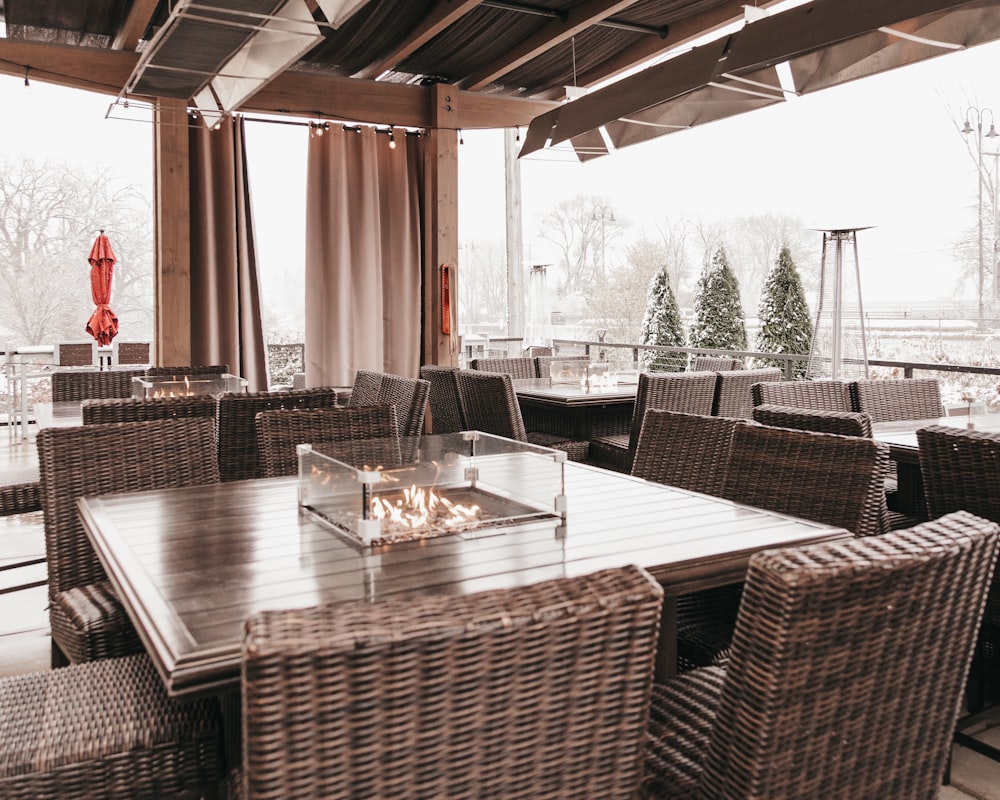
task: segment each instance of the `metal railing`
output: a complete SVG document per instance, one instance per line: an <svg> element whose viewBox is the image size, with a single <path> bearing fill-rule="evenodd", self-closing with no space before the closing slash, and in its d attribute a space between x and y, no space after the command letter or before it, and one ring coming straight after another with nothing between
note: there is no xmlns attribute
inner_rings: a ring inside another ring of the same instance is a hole
<svg viewBox="0 0 1000 800"><path fill-rule="evenodd" d="M729 350L674 346L663 346L628 343L615 343L589 340L553 339L552 344L556 355L561 350L582 350L588 355L594 355L599 360L603 360L608 351L614 349L631 351L631 360L638 362L641 354L647 351L684 354L688 356L720 356L759 359L772 362L781 361L785 379L791 380L795 373L795 365L804 365L809 356L800 354L770 353L747 350ZM1000 376L1000 367L993 367L932 362L920 362L877 359L868 359L869 366L885 367L900 370L904 378L913 378L915 372L942 372Z"/></svg>

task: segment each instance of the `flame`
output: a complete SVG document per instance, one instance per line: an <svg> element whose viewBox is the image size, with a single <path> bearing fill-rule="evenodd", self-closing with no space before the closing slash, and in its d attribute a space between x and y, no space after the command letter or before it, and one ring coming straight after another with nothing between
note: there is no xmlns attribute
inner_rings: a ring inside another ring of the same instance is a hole
<svg viewBox="0 0 1000 800"><path fill-rule="evenodd" d="M394 502L376 497L371 500L371 511L374 518L381 520L384 530L415 530L430 526L452 529L466 526L475 522L480 516L480 507L474 504L468 506L452 502L430 489L413 485L403 490L403 494Z"/></svg>

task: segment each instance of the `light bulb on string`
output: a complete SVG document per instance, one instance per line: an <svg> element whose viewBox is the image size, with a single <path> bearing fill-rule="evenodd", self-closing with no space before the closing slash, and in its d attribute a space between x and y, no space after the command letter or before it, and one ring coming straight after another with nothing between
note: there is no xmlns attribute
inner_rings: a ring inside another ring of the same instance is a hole
<svg viewBox="0 0 1000 800"><path fill-rule="evenodd" d="M396 149L396 142L394 136L393 128L391 125L388 132L389 136L389 145L390 149Z"/></svg>
<svg viewBox="0 0 1000 800"><path fill-rule="evenodd" d="M26 91L31 91L31 84L29 79L29 75L31 67L27 65L25 67L24 86Z"/></svg>

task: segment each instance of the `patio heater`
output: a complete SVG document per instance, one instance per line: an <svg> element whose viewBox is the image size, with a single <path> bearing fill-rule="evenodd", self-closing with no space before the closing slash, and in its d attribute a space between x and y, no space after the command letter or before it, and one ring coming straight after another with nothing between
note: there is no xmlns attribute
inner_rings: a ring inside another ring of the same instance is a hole
<svg viewBox="0 0 1000 800"><path fill-rule="evenodd" d="M821 262L820 289L812 340L806 374L807 379L866 379L868 375L868 364L865 323L861 296L857 242L856 233L869 227L823 229L823 244Z"/></svg>

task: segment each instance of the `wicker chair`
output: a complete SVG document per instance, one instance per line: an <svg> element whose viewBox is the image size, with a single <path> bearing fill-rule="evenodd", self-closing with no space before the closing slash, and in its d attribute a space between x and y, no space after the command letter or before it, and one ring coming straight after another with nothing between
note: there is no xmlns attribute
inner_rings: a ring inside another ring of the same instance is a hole
<svg viewBox="0 0 1000 800"><path fill-rule="evenodd" d="M87 340L89 341L57 343L54 348L53 359L56 366L73 367L96 367L98 363L98 349L96 340Z"/></svg>
<svg viewBox="0 0 1000 800"><path fill-rule="evenodd" d="M764 404L753 409L753 416L756 421L768 426L800 430L805 430L849 436L872 438L872 420L868 413L796 408L792 407ZM890 509L890 500L896 492L897 484L894 472L894 462L890 460L884 484L886 499L886 505L883 511L883 530L899 529L911 527L927 518L917 519Z"/></svg>
<svg viewBox="0 0 1000 800"><path fill-rule="evenodd" d="M538 377L538 368L535 360L530 357L510 357L506 358L485 358L473 359L468 366L474 370L508 374L515 379L533 379Z"/></svg>
<svg viewBox="0 0 1000 800"><path fill-rule="evenodd" d="M1000 434L966 430L934 425L918 430L919 457L929 515L934 518L960 509L1000 523ZM1000 702L1000 573L992 581L978 642L978 652L969 686L969 708L977 712L986 698ZM1000 761L1000 751L994 749L986 754Z"/></svg>
<svg viewBox="0 0 1000 800"><path fill-rule="evenodd" d="M76 401L91 399L130 398L132 394L132 378L141 377L146 373L144 369L116 369L99 371L53 372L51 379L53 402Z"/></svg>
<svg viewBox="0 0 1000 800"><path fill-rule="evenodd" d="M495 373L469 369L459 371L457 376L459 395L464 417L469 429L564 451L571 460L582 461L587 459L589 442L577 441L556 435L526 430L511 378L508 373Z"/></svg>
<svg viewBox="0 0 1000 800"><path fill-rule="evenodd" d="M364 464L390 466L401 464L400 445L396 423L395 408L391 406L356 407L301 410L284 409L260 412L256 417L256 429L263 477L275 477L296 474L298 467L296 445L306 443L325 446L320 448L323 452L359 467ZM330 443L343 443L342 448L330 448Z"/></svg>
<svg viewBox="0 0 1000 800"><path fill-rule="evenodd" d="M711 413L716 416L746 419L751 418L754 405L752 390L753 385L760 382L780 382L782 371L774 366L752 370L736 369L717 372L718 379Z"/></svg>
<svg viewBox="0 0 1000 800"><path fill-rule="evenodd" d="M873 423L900 420L936 419L945 416L938 379L896 379L894 380L864 380L852 382L849 387L854 410L869 413Z"/></svg>
<svg viewBox="0 0 1000 800"><path fill-rule="evenodd" d="M628 473L631 469L645 413L649 409L660 409L692 414L711 415L717 379L715 372L686 372L682 373L640 373L629 433L595 437L591 442L590 458L594 463L616 471Z"/></svg>
<svg viewBox="0 0 1000 800"><path fill-rule="evenodd" d="M202 700L179 703L168 697L158 674L145 654L70 666L59 670L21 674L0 679L0 797L40 800L134 800L138 798L224 796L226 772L222 743L223 724L216 701Z"/></svg>
<svg viewBox="0 0 1000 800"><path fill-rule="evenodd" d="M765 404L781 405L807 409L846 411L854 411L848 384L842 381L828 380L788 381L763 382L752 387L753 406Z"/></svg>
<svg viewBox="0 0 1000 800"><path fill-rule="evenodd" d="M331 387L296 391L265 392L242 394L223 394L218 399L217 433L219 474L222 482L262 477L260 462L255 419L258 413L278 409L303 409L332 408L337 405L337 391Z"/></svg>
<svg viewBox="0 0 1000 800"><path fill-rule="evenodd" d="M244 771L232 780L239 796L250 798L352 800L356 798L470 798L608 800L635 798L642 775L643 746L662 592L648 574L634 566L471 595L439 595L258 613L247 620L244 639L243 704Z"/></svg>
<svg viewBox="0 0 1000 800"><path fill-rule="evenodd" d="M459 398L457 378L458 368L427 365L420 368L420 377L429 382L428 405L430 416L430 433L437 434L457 432L467 429Z"/></svg>
<svg viewBox="0 0 1000 800"><path fill-rule="evenodd" d="M412 439L420 436L423 430L430 384L427 380L359 370L356 377L348 405L352 407L380 405L395 405L399 436Z"/></svg>
<svg viewBox="0 0 1000 800"><path fill-rule="evenodd" d="M217 365L181 365L149 367L145 373L147 377L166 378L175 378L196 375L218 375L230 373L229 364L219 364Z"/></svg>
<svg viewBox="0 0 1000 800"><path fill-rule="evenodd" d="M49 613L55 666L64 663L64 658L76 663L141 651L141 643L112 588L82 526L75 501L81 496L197 485L218 482L213 424L208 418L189 418L141 422L42 429L37 438L48 571Z"/></svg>
<svg viewBox="0 0 1000 800"><path fill-rule="evenodd" d="M742 369L743 363L741 359L732 357L712 356L693 356L691 360L689 371L697 372L706 371L730 371Z"/></svg>
<svg viewBox="0 0 1000 800"><path fill-rule="evenodd" d="M722 490L734 429L750 423L732 418L680 413L657 409L648 409L645 414L639 436L631 475L660 483L718 496Z"/></svg>
<svg viewBox="0 0 1000 800"><path fill-rule="evenodd" d="M737 502L844 528L861 538L886 532L884 481L889 459L888 445L870 439L746 424L734 430L732 445L720 496ZM739 602L739 592L723 587L692 594L678 604L678 661L680 668L726 664L729 656L729 644Z"/></svg>
<svg viewBox="0 0 1000 800"><path fill-rule="evenodd" d="M950 742L990 574L997 557L998 526L963 512L880 537L763 552L752 556L728 669L701 668L654 687L647 753L647 797L677 800L722 798L937 798L950 752Z"/></svg>
<svg viewBox="0 0 1000 800"><path fill-rule="evenodd" d="M151 360L151 341L123 341L115 339L112 346L112 366L116 367L123 366L133 366L140 365L147 368Z"/></svg>
<svg viewBox="0 0 1000 800"><path fill-rule="evenodd" d="M198 395L188 397L141 399L86 400L81 405L83 425L104 424L120 422L134 422L176 418L199 417L206 417L212 420L214 428L217 411L217 398L209 395Z"/></svg>

